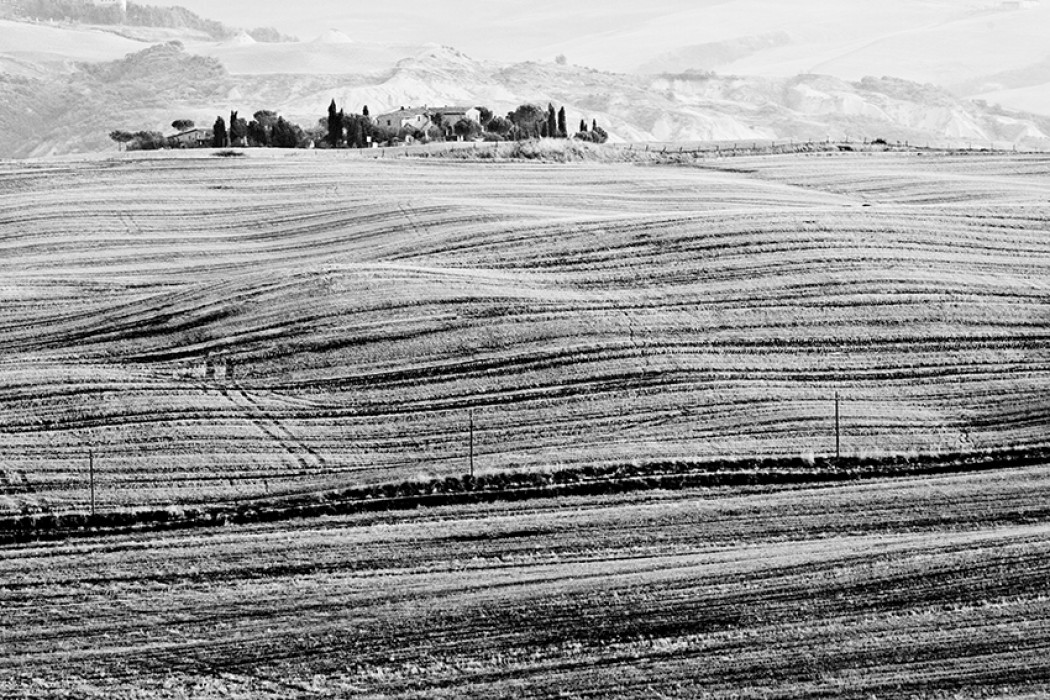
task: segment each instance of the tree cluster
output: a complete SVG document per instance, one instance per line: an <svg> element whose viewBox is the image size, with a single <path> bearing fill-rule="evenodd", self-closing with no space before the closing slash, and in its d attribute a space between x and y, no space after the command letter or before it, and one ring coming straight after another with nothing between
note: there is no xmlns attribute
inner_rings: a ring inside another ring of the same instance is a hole
<svg viewBox="0 0 1050 700"><path fill-rule="evenodd" d="M319 120L319 127L324 130L325 136L323 142L317 144L332 148L367 148L373 140L384 141L389 140L389 135L373 123L369 115L369 109L366 104L360 113L347 114L343 109L338 109L334 98L329 105L327 117Z"/></svg>
<svg viewBox="0 0 1050 700"><path fill-rule="evenodd" d="M119 144L124 146L125 150L157 150L168 146L168 140L164 135L159 132L153 131L142 131L132 132L120 130L116 130L110 133L110 138Z"/></svg>
<svg viewBox="0 0 1050 700"><path fill-rule="evenodd" d="M307 146L312 139L301 127L286 120L275 112L270 110L258 110L250 121L240 116L237 111L232 111L228 122L221 117L217 117L212 129L213 133L212 146L218 148L233 146L244 147L298 148Z"/></svg>
<svg viewBox="0 0 1050 700"><path fill-rule="evenodd" d="M345 113L332 99L325 117L320 118L315 128L305 130L271 110L257 110L249 121L233 110L227 119L218 115L212 128L212 146L216 148L243 147L306 148L314 146L324 148L367 148L374 144L392 144L412 138L427 141L455 138L466 141L480 139L494 141L542 138L570 138L565 107L555 110L553 103L545 109L533 104L524 104L502 117L485 107L478 107L479 121L461 117L455 121L437 111L430 114L428 123L421 130L413 127L388 128L372 121L367 105L358 113ZM147 131L131 132L118 130L110 133L110 137L128 150L151 150L173 145L170 140L157 132ZM579 129L571 138L603 143L609 135L593 120L590 126L581 118ZM180 133L195 128L195 122L189 119L176 119L170 125Z"/></svg>
<svg viewBox="0 0 1050 700"><path fill-rule="evenodd" d="M566 112L563 105L557 111L551 102L545 110L534 104L524 104L508 114L505 119L496 117L485 127L489 130L514 139L533 138L569 138ZM579 129L573 138L601 143L608 139L608 134L593 121L592 129L588 129L585 120L581 119Z"/></svg>
<svg viewBox="0 0 1050 700"><path fill-rule="evenodd" d="M246 147L304 148L313 142L315 135L306 133L303 129L270 110L260 110L255 113L250 121L240 116L237 111L231 112L228 121L221 116L217 117L212 128L211 146L217 148L233 146ZM147 131L132 132L117 130L110 133L110 138L130 150L150 150L174 146L173 140L157 132ZM191 119L176 119L170 125L180 134L197 126Z"/></svg>
<svg viewBox="0 0 1050 700"><path fill-rule="evenodd" d="M585 120L581 120L578 133L574 136L575 139L597 143L605 143L608 139L608 133L598 125L596 120L592 120L592 124L589 130Z"/></svg>
<svg viewBox="0 0 1050 700"><path fill-rule="evenodd" d="M325 135L323 143L328 148L355 147L368 147L370 143L384 144L407 140L411 138L425 142L453 138L464 140L522 140L536 138L575 138L602 143L609 137L594 121L589 129L584 120L577 134L569 134L565 107L556 110L552 103L545 109L532 104L524 104L504 116L495 115L488 107L477 106L480 115L478 122L464 117L453 121L438 109L429 113L429 123L423 128L408 126L389 128L371 121L367 105L360 114L346 114L332 99L326 117L320 118L319 125Z"/></svg>
<svg viewBox="0 0 1050 700"><path fill-rule="evenodd" d="M297 148L306 145L306 135L300 127L289 122L275 112L268 110L261 110L254 113L252 120L243 125L243 134L238 123L238 143L234 144L253 147ZM235 112L231 117L231 124L236 117ZM245 121L238 118L239 123Z"/></svg>

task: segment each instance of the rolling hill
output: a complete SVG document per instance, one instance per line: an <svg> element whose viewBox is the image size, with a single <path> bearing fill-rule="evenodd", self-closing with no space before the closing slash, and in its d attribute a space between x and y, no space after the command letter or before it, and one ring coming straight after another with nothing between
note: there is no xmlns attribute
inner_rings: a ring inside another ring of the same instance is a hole
<svg viewBox="0 0 1050 700"><path fill-rule="evenodd" d="M535 0L516 37L546 24L614 46L624 13L634 15L638 54L690 44L657 74L615 73L552 63L480 61L446 46L369 43L333 29L314 41L267 46L245 32L214 41L161 26L122 30L0 22L0 157L0 182L0 696L34 698L265 698L1044 697L1050 689L1050 431L1050 154L855 143L859 138L1047 147L1050 119L959 99L958 94L1029 96L1041 73L1024 38L1007 53L1023 60L960 68L954 91L898 78L819 74L736 77L697 72L694 62L795 64L821 47L828 73L848 72L852 58L892 52L905 68L916 41L934 43L950 28L1014 15L995 3L890 0L867 7L853 27L831 21L832 1L670 0L592 8ZM595 117L619 139L674 140L672 144L459 144L371 150L221 150L103 153L110 128L165 128L175 116L209 124L216 114L270 108L311 126L333 97L348 108L479 101L502 111L526 100L567 105L570 120ZM702 28L698 13L744 8L753 24ZM492 22L514 23L514 0L472 9ZM944 42L942 61L915 70L942 70L962 46ZM659 4L678 6L677 24L655 19ZM419 8L389 5L388 17Z"/></svg>
<svg viewBox="0 0 1050 700"><path fill-rule="evenodd" d="M0 462L14 490L8 502L84 502L86 451L95 450L100 471L99 497L107 505L205 501L464 473L468 412L474 410L479 471L822 454L833 450L832 396L843 395L847 454L923 454L1043 445L1046 441L1050 248L1046 236L1048 159L1042 156L870 154L711 160L689 167L371 160L342 152L272 152L225 160L191 155L3 164L0 168Z"/></svg>
<svg viewBox="0 0 1050 700"><path fill-rule="evenodd" d="M77 62L98 62L114 60L149 47L144 43L103 31L88 31L81 28L57 27L0 19L0 34L3 38L3 43L0 47L0 76L19 75L40 77L75 71Z"/></svg>

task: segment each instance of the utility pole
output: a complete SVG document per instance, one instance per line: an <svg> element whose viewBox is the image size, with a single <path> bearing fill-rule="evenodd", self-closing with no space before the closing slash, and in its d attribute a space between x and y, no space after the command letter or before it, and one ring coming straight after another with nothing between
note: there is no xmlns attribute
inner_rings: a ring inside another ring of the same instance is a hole
<svg viewBox="0 0 1050 700"><path fill-rule="evenodd" d="M90 491L90 500L91 516L95 517L95 488L94 477L93 454L93 450L89 450L89 469Z"/></svg>
<svg viewBox="0 0 1050 700"><path fill-rule="evenodd" d="M836 461L838 464L841 460L841 442L840 419L840 397L838 392L835 393L835 420L836 442Z"/></svg>
<svg viewBox="0 0 1050 700"><path fill-rule="evenodd" d="M473 480L474 474L474 431L473 408L469 412L469 458L470 475Z"/></svg>

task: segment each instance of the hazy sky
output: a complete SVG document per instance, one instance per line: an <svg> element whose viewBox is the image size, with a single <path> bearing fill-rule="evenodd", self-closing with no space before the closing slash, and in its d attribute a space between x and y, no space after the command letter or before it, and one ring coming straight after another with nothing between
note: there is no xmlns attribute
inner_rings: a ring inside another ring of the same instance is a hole
<svg viewBox="0 0 1050 700"><path fill-rule="evenodd" d="M136 0L155 5L180 4L208 18L246 29L269 25L308 42L329 29L337 29L356 41L406 45L433 43L449 45L475 58L512 62L528 60L550 61L563 52L571 63L607 70L627 71L652 68L646 62L685 47L699 47L736 42L788 37L789 46L737 59L733 65L714 64L718 68L756 76L819 72L850 78L889 75L946 84L966 78L1046 64L1050 43L1050 0L1023 11L1004 11L1009 5L1001 0L704 0L445 0L438 2L409 3L374 0Z"/></svg>
<svg viewBox="0 0 1050 700"><path fill-rule="evenodd" d="M589 37L619 30L656 17L708 5L716 5L725 0L567 0L445 0L433 3L407 3L370 0L309 0L305 2L273 0L138 0L144 4L163 5L181 5L205 17L243 28L272 26L308 41L330 28L339 29L355 40L385 43L438 43L452 46L478 58L529 59L550 59L543 53L545 48L571 41L585 32Z"/></svg>

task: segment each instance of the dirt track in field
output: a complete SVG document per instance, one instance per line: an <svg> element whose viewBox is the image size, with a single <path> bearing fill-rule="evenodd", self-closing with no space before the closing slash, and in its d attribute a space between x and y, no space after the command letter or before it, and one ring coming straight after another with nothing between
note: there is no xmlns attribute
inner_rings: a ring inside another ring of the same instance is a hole
<svg viewBox="0 0 1050 700"><path fill-rule="evenodd" d="M1050 691L1050 510L1050 470L1035 468L986 474L807 489L752 491L713 490L465 507L176 533L108 537L0 549L0 693L6 697L314 698L553 697L973 697L1039 695Z"/></svg>
<svg viewBox="0 0 1050 700"><path fill-rule="evenodd" d="M684 167L350 161L309 153L292 158L176 158L0 165L0 468L0 505L15 510L27 502L85 503L87 448L99 454L99 497L104 506L215 500L465 472L467 410L475 411L477 462L481 470L756 455L826 454L834 449L831 396L841 393L848 453L963 451L1046 443L1050 385L1050 158L1019 155L919 156L908 154L770 157ZM198 377L208 357L236 362L234 380Z"/></svg>

